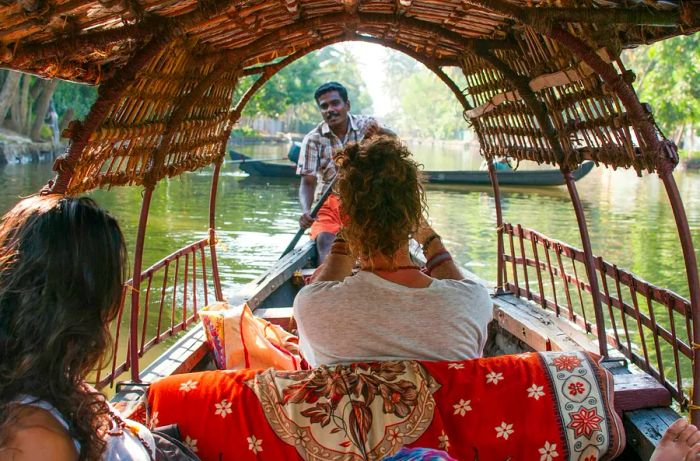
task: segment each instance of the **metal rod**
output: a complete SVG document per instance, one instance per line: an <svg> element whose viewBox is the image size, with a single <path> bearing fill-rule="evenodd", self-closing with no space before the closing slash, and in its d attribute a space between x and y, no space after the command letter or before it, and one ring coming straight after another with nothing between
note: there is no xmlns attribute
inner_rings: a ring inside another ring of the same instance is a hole
<svg viewBox="0 0 700 461"><path fill-rule="evenodd" d="M608 357L607 339L599 285L593 257L592 247L583 209L577 189L575 185L575 180L569 170L562 171L575 213L583 248L584 256L584 264L589 281L591 292L594 310L600 355L604 357Z"/></svg>
<svg viewBox="0 0 700 461"><path fill-rule="evenodd" d="M142 267L142 261L147 223L150 205L153 191L153 187L146 187L144 193L140 214L135 249L132 283L131 304L129 341L130 347L129 351L131 362L131 381L140 383L139 370L138 327L141 277Z"/></svg>
<svg viewBox="0 0 700 461"><path fill-rule="evenodd" d="M670 170L665 170L659 174L668 196L676 223L684 259L689 288L693 328L693 386L691 414L691 423L696 424L700 423L700 384L700 351L695 345L700 344L700 280L696 256L687 218L678 187Z"/></svg>
<svg viewBox="0 0 700 461"><path fill-rule="evenodd" d="M500 190L497 175L491 158L487 158L487 162L489 175L493 189L496 214L497 248L497 278L496 293L500 294L504 292L504 288L503 284L505 267L504 256L503 225L503 218L502 214ZM512 264L516 264L514 260Z"/></svg>
<svg viewBox="0 0 700 461"><path fill-rule="evenodd" d="M216 250L217 239L216 238L215 224L216 214L216 202L218 186L218 182L220 174L222 159L221 159L215 163L214 170L212 177L212 181L210 193L209 210L209 243L212 265L212 275L214 283L215 295L217 301L224 301L221 285L220 277L218 267L218 262Z"/></svg>

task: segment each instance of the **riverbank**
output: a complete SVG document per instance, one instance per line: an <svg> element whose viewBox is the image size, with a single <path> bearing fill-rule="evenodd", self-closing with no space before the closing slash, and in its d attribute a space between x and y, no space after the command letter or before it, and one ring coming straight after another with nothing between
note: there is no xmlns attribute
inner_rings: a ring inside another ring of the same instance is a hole
<svg viewBox="0 0 700 461"><path fill-rule="evenodd" d="M0 128L0 167L9 164L36 163L43 161L51 161L65 148L65 144L54 146L50 141L36 142L16 132L2 128Z"/></svg>

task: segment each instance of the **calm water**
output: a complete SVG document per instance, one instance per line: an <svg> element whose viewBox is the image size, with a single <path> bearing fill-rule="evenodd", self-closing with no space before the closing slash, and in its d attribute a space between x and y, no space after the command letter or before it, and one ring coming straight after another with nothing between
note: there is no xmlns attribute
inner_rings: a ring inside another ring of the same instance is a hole
<svg viewBox="0 0 700 461"><path fill-rule="evenodd" d="M662 185L654 174L638 178L634 172L595 168L589 175L577 183L592 235L594 252L652 282L688 296L683 263L672 214ZM220 268L224 287L229 292L254 278L276 260L295 232L299 210L297 199L297 181L245 177L230 161L222 169L217 210ZM429 186L428 193L431 219L458 261L466 268L489 280L495 279L495 216L493 196L490 187L455 186ZM173 251L206 235L211 168L163 182L155 190L149 221L144 260L145 267ZM538 230L551 237L579 246L580 242L574 215L565 187L520 190L502 188L504 220ZM4 213L22 196L36 192L51 175L50 162L36 165L10 165L0 170L0 212ZM142 192L137 188L116 188L111 191L95 191L92 196L119 218L132 251ZM428 169L478 169L481 160L472 149L439 147L424 144L412 146L417 159ZM700 247L700 194L700 174L679 172L676 176L685 204L696 246ZM257 158L271 159L285 157L287 145L240 146L237 150ZM523 164L521 168L539 168Z"/></svg>

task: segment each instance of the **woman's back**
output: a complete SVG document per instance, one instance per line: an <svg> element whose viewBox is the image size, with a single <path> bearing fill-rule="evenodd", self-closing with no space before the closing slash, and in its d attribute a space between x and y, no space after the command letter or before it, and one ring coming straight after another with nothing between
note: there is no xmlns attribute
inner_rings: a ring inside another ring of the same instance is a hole
<svg viewBox="0 0 700 461"><path fill-rule="evenodd" d="M489 295L484 287L470 280L434 280L427 288L410 288L387 280L365 270L340 282L316 282L302 289L295 300L295 316L299 326L301 353L312 366L324 364L403 359L442 360L448 361L480 357L486 338L486 327L492 315Z"/></svg>

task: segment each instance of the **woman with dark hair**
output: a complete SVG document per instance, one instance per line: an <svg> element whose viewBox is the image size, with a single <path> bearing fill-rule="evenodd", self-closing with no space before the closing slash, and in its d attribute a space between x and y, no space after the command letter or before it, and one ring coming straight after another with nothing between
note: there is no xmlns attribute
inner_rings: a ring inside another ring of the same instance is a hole
<svg viewBox="0 0 700 461"><path fill-rule="evenodd" d="M315 282L303 288L296 297L294 307L300 339L300 350L311 366L324 364L405 359L440 360L461 360L481 356L492 311L489 295L484 287L473 281L464 279L439 237L422 218L426 205L418 166L405 146L395 138L377 137L348 147L336 157L338 176L335 188L341 199L341 211L346 221L340 233L345 240L337 239ZM409 254L409 240L412 236L421 244L427 260L427 274L413 263ZM356 258L360 260L361 270L350 278Z"/></svg>
<svg viewBox="0 0 700 461"><path fill-rule="evenodd" d="M0 223L0 459L84 460L113 459L147 460L153 456L153 439L149 431L136 423L125 422L113 413L103 395L85 383L84 377L96 367L111 345L109 323L117 316L124 281L126 251L123 237L116 220L90 199L55 196L33 196L22 201L3 217Z"/></svg>

